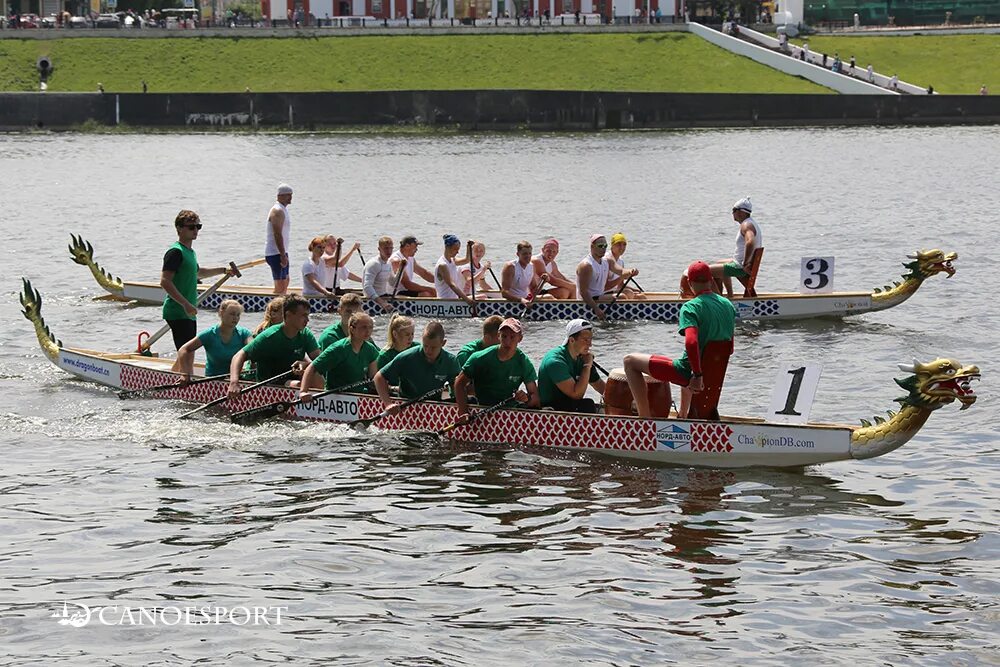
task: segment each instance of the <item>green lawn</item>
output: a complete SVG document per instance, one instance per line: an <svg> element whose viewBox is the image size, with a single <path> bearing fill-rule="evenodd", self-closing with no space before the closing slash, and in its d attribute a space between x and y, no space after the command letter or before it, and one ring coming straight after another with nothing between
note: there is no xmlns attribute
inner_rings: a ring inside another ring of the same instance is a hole
<svg viewBox="0 0 1000 667"><path fill-rule="evenodd" d="M431 89L540 89L687 92L822 93L832 91L731 54L685 32L650 35L635 34L415 36L379 36L307 38L165 38L161 39L85 38L54 40L0 40L0 91L37 90L36 59L43 54L52 57L56 68L48 89L55 91L95 91L100 81L107 91L139 91L144 78L151 92L242 92L249 86L254 92Z"/></svg>
<svg viewBox="0 0 1000 667"><path fill-rule="evenodd" d="M942 35L938 36L817 37L809 39L810 49L831 55L838 51L845 64L852 54L856 57L858 66L864 69L870 61L876 71L890 76L896 72L902 80L924 87L932 85L937 92L955 94L976 94L985 82L992 94L1000 94L1000 35Z"/></svg>

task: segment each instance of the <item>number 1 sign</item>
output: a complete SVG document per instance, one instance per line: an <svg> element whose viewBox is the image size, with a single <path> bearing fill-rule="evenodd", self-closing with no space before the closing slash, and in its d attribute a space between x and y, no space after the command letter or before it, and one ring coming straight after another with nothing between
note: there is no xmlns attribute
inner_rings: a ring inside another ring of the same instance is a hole
<svg viewBox="0 0 1000 667"><path fill-rule="evenodd" d="M800 284L799 291L804 294L829 293L833 291L834 264L834 257L803 257L801 261Z"/></svg>
<svg viewBox="0 0 1000 667"><path fill-rule="evenodd" d="M787 364L777 376L768 412L768 421L803 424L808 422L822 369L820 365Z"/></svg>

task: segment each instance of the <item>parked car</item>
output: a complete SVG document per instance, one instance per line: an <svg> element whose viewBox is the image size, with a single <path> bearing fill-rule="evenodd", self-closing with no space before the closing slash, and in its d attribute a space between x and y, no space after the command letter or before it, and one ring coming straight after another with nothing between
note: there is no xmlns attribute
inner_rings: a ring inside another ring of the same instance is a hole
<svg viewBox="0 0 1000 667"><path fill-rule="evenodd" d="M23 29L26 28L38 28L41 22L40 18L34 14L22 14L20 17L19 27Z"/></svg>
<svg viewBox="0 0 1000 667"><path fill-rule="evenodd" d="M85 17L81 16L73 16L68 19L66 27L73 28L85 28L90 26L89 21Z"/></svg>
<svg viewBox="0 0 1000 667"><path fill-rule="evenodd" d="M41 19L41 27L48 28L55 28L58 24L58 20L57 16L53 14L45 17Z"/></svg>
<svg viewBox="0 0 1000 667"><path fill-rule="evenodd" d="M95 28L120 28L121 24L117 15L115 14L101 14L96 18Z"/></svg>

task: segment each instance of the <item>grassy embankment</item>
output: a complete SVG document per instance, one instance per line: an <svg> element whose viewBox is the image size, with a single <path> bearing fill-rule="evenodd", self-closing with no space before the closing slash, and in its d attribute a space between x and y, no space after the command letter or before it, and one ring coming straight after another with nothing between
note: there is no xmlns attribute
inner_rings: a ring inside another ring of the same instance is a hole
<svg viewBox="0 0 1000 667"><path fill-rule="evenodd" d="M854 54L858 67L865 68L869 62L879 72L890 76L895 72L902 80L924 87L932 85L936 92L950 94L976 94L985 82L992 94L1000 94L1000 35L977 35L833 37L815 37L809 39L810 50L830 54L838 53L846 64Z"/></svg>
<svg viewBox="0 0 1000 667"><path fill-rule="evenodd" d="M53 40L0 40L0 92L37 90L36 59L43 54L52 57L56 69L48 88L53 91L95 91L100 81L108 92L139 92L143 78L152 92L242 92L248 87L254 91L353 91L423 89L537 89L674 92L828 93L832 91L731 54L687 33L663 33L655 35L634 34L415 36L376 36L309 38L178 38L166 39L88 38Z"/></svg>

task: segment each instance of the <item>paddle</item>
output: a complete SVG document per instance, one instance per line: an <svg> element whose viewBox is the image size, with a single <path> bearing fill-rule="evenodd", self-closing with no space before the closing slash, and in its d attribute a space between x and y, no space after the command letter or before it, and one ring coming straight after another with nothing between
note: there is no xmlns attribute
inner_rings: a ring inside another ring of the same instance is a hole
<svg viewBox="0 0 1000 667"><path fill-rule="evenodd" d="M475 318L477 314L477 305L475 301L475 292L476 282L474 269L472 267L470 258L470 274L472 278L471 283L471 291L470 295L473 302L471 306L471 317ZM469 240L467 243L467 254L471 259L473 241Z"/></svg>
<svg viewBox="0 0 1000 667"><path fill-rule="evenodd" d="M604 374L606 377L610 375L608 371L604 368L595 360L593 360L592 363L593 367L599 371L599 372Z"/></svg>
<svg viewBox="0 0 1000 667"><path fill-rule="evenodd" d="M644 293L645 291L634 278L635 277L630 277L629 280L639 291Z"/></svg>
<svg viewBox="0 0 1000 667"><path fill-rule="evenodd" d="M336 296L339 270L339 264L341 253L342 240L338 238L336 248L334 259L334 268L333 293Z"/></svg>
<svg viewBox="0 0 1000 667"><path fill-rule="evenodd" d="M218 380L229 377L229 372L223 374L195 379L185 383L179 381L174 383L159 385L138 389L121 391L117 394L119 399L125 399L132 398L141 394L187 387L215 380Z"/></svg>
<svg viewBox="0 0 1000 667"><path fill-rule="evenodd" d="M228 271L215 283L200 295L198 297L195 304L196 308L210 296L214 294L231 276L241 277L240 267L230 261ZM170 329L169 325L165 325L151 336L137 346L136 352L146 356L151 356L149 349L154 343L167 333Z"/></svg>
<svg viewBox="0 0 1000 667"><path fill-rule="evenodd" d="M359 246L357 251L359 258L363 265L363 267L366 263L362 253Z"/></svg>
<svg viewBox="0 0 1000 667"><path fill-rule="evenodd" d="M250 391L278 380L280 380L296 372L292 369L291 369L273 377L251 385L241 390L239 395L244 395ZM179 419L185 419L201 411L224 402L229 399L228 393L223 396L179 416Z"/></svg>
<svg viewBox="0 0 1000 667"><path fill-rule="evenodd" d="M393 288L392 297L395 298L402 277L404 272L407 260L404 257L400 262L400 266L398 274L397 274Z"/></svg>
<svg viewBox="0 0 1000 667"><path fill-rule="evenodd" d="M516 394L512 394L511 396L496 404L487 408L469 414L468 419L464 424L457 421L452 424L441 429L436 432L437 435L442 436L461 426L467 426L473 424L477 419L504 408L509 402L515 399Z"/></svg>
<svg viewBox="0 0 1000 667"><path fill-rule="evenodd" d="M262 264L266 262L266 258L260 258L241 264L237 265L237 269L241 270L249 268Z"/></svg>
<svg viewBox="0 0 1000 667"><path fill-rule="evenodd" d="M408 400L393 407L398 408L395 414L400 413L414 404L431 399L436 393L439 397L443 390L449 386L447 382L440 387L435 388L416 398ZM365 428L389 415L389 408L370 418L354 420L347 425L353 428Z"/></svg>
<svg viewBox="0 0 1000 667"><path fill-rule="evenodd" d="M498 290L502 289L501 283L500 281L495 274L492 269L492 265L488 269L488 270L490 274L497 286Z"/></svg>
<svg viewBox="0 0 1000 667"><path fill-rule="evenodd" d="M261 421L270 417L285 413L292 407L308 403L330 394L348 391L370 384L372 380L368 379L355 383L313 394L307 399L298 399L294 401L281 401L235 413L230 416L231 421L243 425L247 425Z"/></svg>
<svg viewBox="0 0 1000 667"><path fill-rule="evenodd" d="M543 287L546 282L546 278L542 277L535 291L533 292L528 304L524 304L524 309L520 318L523 319L527 316L529 308L534 302L537 295L541 291Z"/></svg>

